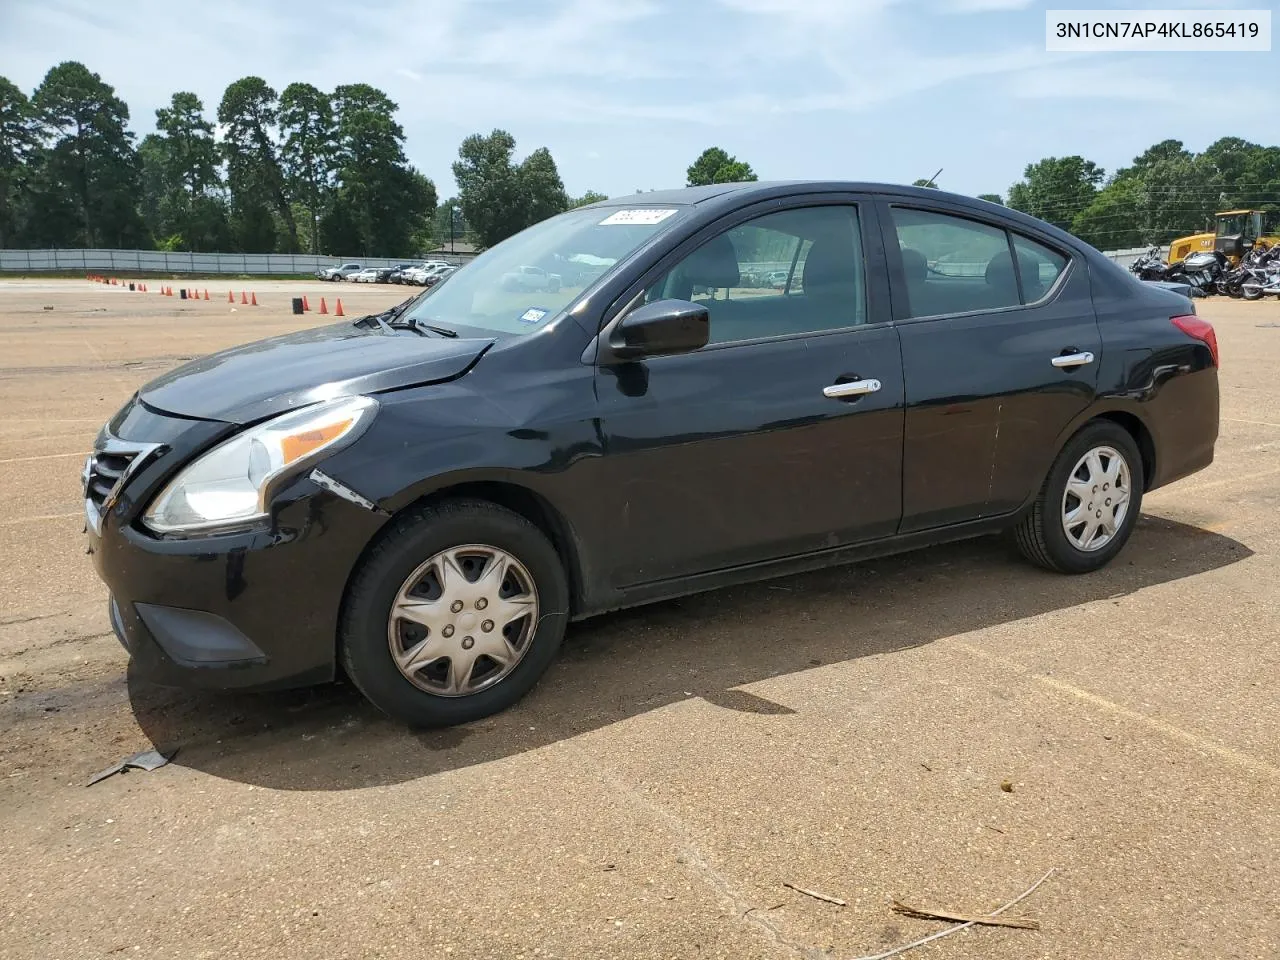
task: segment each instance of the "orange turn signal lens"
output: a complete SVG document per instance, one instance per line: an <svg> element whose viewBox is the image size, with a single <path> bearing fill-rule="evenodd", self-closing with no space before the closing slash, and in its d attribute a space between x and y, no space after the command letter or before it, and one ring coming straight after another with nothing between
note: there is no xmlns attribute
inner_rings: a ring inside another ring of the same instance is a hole
<svg viewBox="0 0 1280 960"><path fill-rule="evenodd" d="M315 429L290 435L281 439L281 450L285 464L293 463L343 435L352 425L353 419L349 418Z"/></svg>

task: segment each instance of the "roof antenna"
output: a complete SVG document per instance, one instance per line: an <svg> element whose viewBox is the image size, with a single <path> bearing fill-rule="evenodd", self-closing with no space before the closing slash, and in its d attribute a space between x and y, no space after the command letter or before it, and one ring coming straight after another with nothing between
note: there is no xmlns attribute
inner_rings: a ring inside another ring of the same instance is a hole
<svg viewBox="0 0 1280 960"><path fill-rule="evenodd" d="M937 188L936 179L943 171L943 167L939 169L925 184L926 187L930 187Z"/></svg>

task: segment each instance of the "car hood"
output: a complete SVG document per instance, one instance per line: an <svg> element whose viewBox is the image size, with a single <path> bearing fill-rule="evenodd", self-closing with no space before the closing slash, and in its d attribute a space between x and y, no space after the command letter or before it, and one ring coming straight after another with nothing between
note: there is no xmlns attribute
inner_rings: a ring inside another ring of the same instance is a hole
<svg viewBox="0 0 1280 960"><path fill-rule="evenodd" d="M373 393L450 380L464 374L495 341L491 339L446 339L399 330L395 336L343 322L249 343L190 362L145 385L139 398L152 409L186 417L246 424L315 402L346 394Z"/></svg>

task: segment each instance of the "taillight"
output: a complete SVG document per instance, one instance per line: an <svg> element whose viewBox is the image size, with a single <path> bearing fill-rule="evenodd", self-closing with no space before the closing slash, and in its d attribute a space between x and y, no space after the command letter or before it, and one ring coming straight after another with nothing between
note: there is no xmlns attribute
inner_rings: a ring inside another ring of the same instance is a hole
<svg viewBox="0 0 1280 960"><path fill-rule="evenodd" d="M1203 342L1209 347L1213 364L1215 368L1219 367L1219 350L1215 330L1211 323L1197 316L1190 315L1171 317L1171 322L1186 334Z"/></svg>

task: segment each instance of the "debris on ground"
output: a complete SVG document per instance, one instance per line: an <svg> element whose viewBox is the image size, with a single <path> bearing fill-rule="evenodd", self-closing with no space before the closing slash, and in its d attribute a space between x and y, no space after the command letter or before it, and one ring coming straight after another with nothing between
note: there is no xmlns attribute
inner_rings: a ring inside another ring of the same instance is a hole
<svg viewBox="0 0 1280 960"><path fill-rule="evenodd" d="M1039 929L1039 922L1031 918L1015 918L1009 919L967 914L949 910L913 907L895 899L892 903L892 909L897 913L917 919L931 919L958 922L970 922L980 925L1009 927L1023 929Z"/></svg>
<svg viewBox="0 0 1280 960"><path fill-rule="evenodd" d="M91 786L113 775L126 772L130 769L137 769L149 772L166 765L178 751L174 750L166 754L154 749L135 754L110 767L103 770L93 776L85 786Z"/></svg>
<svg viewBox="0 0 1280 960"><path fill-rule="evenodd" d="M847 906L846 901L795 885L789 882L783 881L783 886L815 899L842 907Z"/></svg>
<svg viewBox="0 0 1280 960"><path fill-rule="evenodd" d="M909 943L878 954L855 958L855 960L885 960L983 922L992 920L1027 898L1039 888L1055 872L1056 868L1051 868L1038 881L1017 897L988 914L961 922L956 925Z"/></svg>

